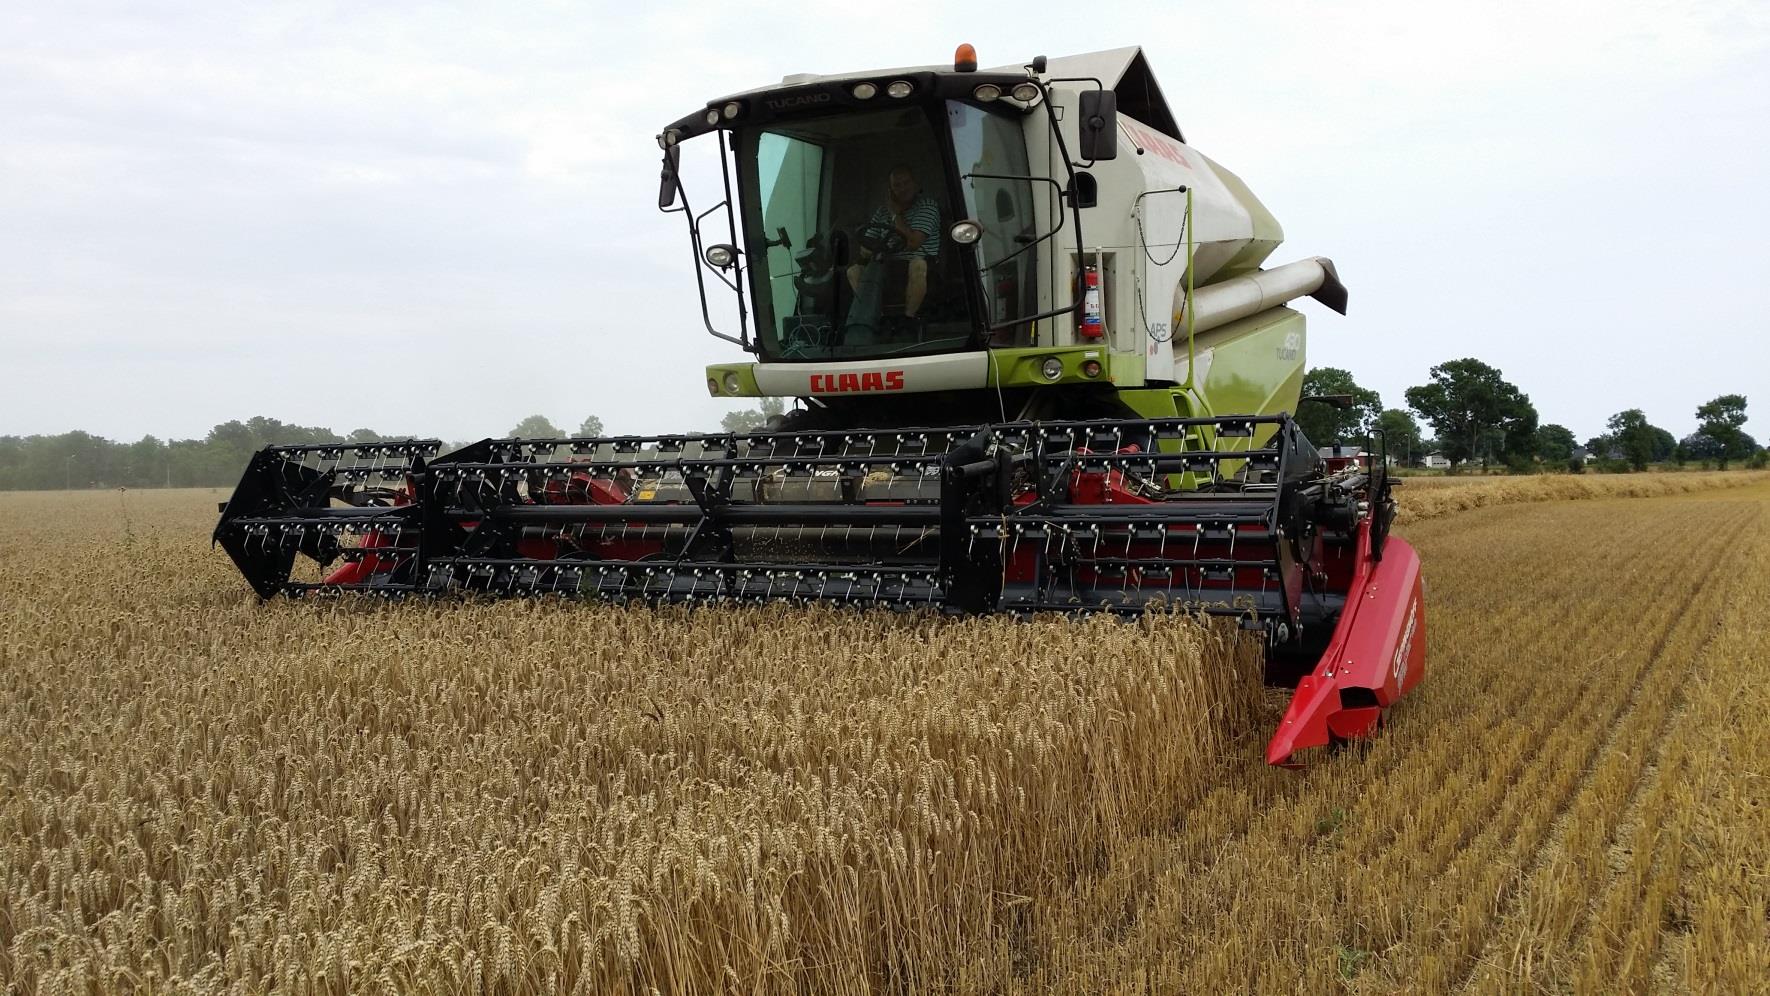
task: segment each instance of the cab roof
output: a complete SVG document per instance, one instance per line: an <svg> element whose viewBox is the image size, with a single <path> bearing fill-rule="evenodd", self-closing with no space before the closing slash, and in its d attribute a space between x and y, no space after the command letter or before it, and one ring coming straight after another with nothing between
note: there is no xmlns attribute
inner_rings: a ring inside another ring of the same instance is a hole
<svg viewBox="0 0 1770 996"><path fill-rule="evenodd" d="M1045 78L1050 79L1099 79L1104 87L1115 92L1119 111L1179 141L1184 141L1183 134L1139 45L1065 56L1048 57ZM709 102L709 106L731 99L757 95L786 87L851 80L868 80L899 75L930 73L946 76L965 76L947 64L866 70L829 74L800 73L787 75L777 84L748 89ZM1028 61L985 69L981 73L1025 75Z"/></svg>

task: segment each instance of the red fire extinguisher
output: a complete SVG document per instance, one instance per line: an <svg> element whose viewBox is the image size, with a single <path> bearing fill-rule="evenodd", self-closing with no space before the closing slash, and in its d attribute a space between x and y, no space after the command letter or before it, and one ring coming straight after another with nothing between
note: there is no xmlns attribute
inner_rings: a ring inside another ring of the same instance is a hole
<svg viewBox="0 0 1770 996"><path fill-rule="evenodd" d="M1100 275L1098 267L1093 264L1085 264L1083 274L1083 305L1080 332L1084 339L1101 339L1104 335L1104 327L1101 298Z"/></svg>

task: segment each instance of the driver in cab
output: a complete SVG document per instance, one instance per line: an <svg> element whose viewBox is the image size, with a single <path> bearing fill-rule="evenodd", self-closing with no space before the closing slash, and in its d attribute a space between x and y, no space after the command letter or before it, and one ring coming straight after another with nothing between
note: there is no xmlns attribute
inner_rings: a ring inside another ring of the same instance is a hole
<svg viewBox="0 0 1770 996"><path fill-rule="evenodd" d="M906 264L903 309L904 317L913 322L927 292L929 261L938 255L940 246L939 209L934 199L921 190L908 165L897 165L888 174L888 199L874 213L862 230L860 262L848 267L847 278L851 289L855 291L858 310L876 315L879 309L878 297L882 290L884 267L871 266L876 261L902 261ZM872 325L858 315L851 318L849 324ZM870 308L861 306L862 301L872 303Z"/></svg>

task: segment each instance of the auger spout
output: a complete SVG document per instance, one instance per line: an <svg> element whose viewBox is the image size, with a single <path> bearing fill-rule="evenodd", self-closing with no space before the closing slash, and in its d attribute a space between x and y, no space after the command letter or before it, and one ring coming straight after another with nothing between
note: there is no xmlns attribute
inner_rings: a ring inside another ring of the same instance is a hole
<svg viewBox="0 0 1770 996"><path fill-rule="evenodd" d="M1194 290L1192 298L1192 327L1197 332L1203 332L1270 310L1307 295L1342 314L1346 311L1348 295L1331 260L1324 257L1314 257L1228 279ZM1185 329L1186 300L1183 286L1177 290L1176 328Z"/></svg>

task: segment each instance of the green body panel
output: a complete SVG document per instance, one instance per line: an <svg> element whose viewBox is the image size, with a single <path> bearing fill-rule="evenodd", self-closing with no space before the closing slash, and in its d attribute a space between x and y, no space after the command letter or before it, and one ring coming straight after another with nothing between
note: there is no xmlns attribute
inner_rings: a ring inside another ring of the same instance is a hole
<svg viewBox="0 0 1770 996"><path fill-rule="evenodd" d="M1279 308L1197 335L1193 345L1201 378L1192 385L1119 391L1119 399L1139 415L1152 418L1269 415L1296 410L1303 374L1305 321L1301 314L1288 308ZM1185 448L1216 448L1212 428L1199 428L1196 438L1189 438ZM1191 490L1205 483L1189 474L1172 474L1167 483L1170 488ZM1222 461L1219 472L1231 476L1241 471L1242 461ZM1272 437L1272 428L1258 432L1250 444L1261 447Z"/></svg>
<svg viewBox="0 0 1770 996"><path fill-rule="evenodd" d="M1137 415L1150 418L1192 417L1191 400L1181 389L1170 386L1127 390L1119 392L1118 398Z"/></svg>
<svg viewBox="0 0 1770 996"><path fill-rule="evenodd" d="M1160 418L1191 417L1196 414L1192 409L1192 400L1180 387L1165 386L1120 391L1118 399L1139 416L1155 419ZM1171 488L1189 488L1193 486L1193 476L1188 473L1167 475L1167 486ZM1183 448L1164 444L1164 450L1172 452Z"/></svg>
<svg viewBox="0 0 1770 996"><path fill-rule="evenodd" d="M1202 380L1191 385L1202 415L1267 415L1294 411L1299 400L1306 359L1305 319L1301 313L1282 306L1197 335L1194 350ZM1202 357L1209 350L1208 362Z"/></svg>
<svg viewBox="0 0 1770 996"><path fill-rule="evenodd" d="M710 395L717 397L760 397L761 393L755 378L754 363L726 363L706 366L706 374ZM736 375L738 382L736 391L729 390L726 384L727 375Z"/></svg>
<svg viewBox="0 0 1770 996"><path fill-rule="evenodd" d="M1142 378L1141 358L1122 354L1114 355L1104 344L1067 347L1013 347L992 349L987 387L1041 387L1056 384L1075 384L1110 382L1124 384L1133 374L1138 384ZM1045 359L1057 357L1064 364L1064 373L1054 381L1044 376L1041 369ZM1097 360L1102 366L1102 374L1093 378L1085 377L1081 371L1082 364L1089 359Z"/></svg>
<svg viewBox="0 0 1770 996"><path fill-rule="evenodd" d="M1294 414L1300 395L1305 363L1305 322L1303 314L1283 306L1200 334L1194 341L1195 355L1210 351L1209 369L1202 370L1202 382L1192 385L1201 416ZM1277 427L1266 427L1256 432L1251 442L1256 447L1268 444ZM1230 476L1241 471L1242 463L1226 461L1219 466L1222 473Z"/></svg>
<svg viewBox="0 0 1770 996"><path fill-rule="evenodd" d="M1118 397L1132 410L1146 417L1197 417L1293 413L1299 400L1305 364L1305 316L1287 307L1280 307L1197 335L1193 344L1199 376L1194 384L1121 390Z"/></svg>
<svg viewBox="0 0 1770 996"><path fill-rule="evenodd" d="M1202 375L1194 385L1120 391L1119 398L1136 413L1147 418L1293 414L1299 401L1305 361L1305 316L1289 308L1282 307L1199 334L1194 341L1197 368ZM1196 485L1188 475L1172 475L1168 486L1188 489ZM1211 429L1201 429L1197 446L1208 448L1214 446ZM1226 461L1219 466L1223 474L1232 475L1241 469L1240 461ZM1251 445L1263 445L1272 437L1272 428L1257 433Z"/></svg>
<svg viewBox="0 0 1770 996"><path fill-rule="evenodd" d="M986 381L978 387L1044 387L1058 385L1113 383L1122 386L1139 386L1144 382L1145 362L1141 354L1114 354L1105 344L1076 346L993 348ZM755 378L755 363L723 363L706 366L706 376L710 394L716 397L758 397L762 395ZM1057 357L1065 365L1062 375L1054 381L1041 372L1044 360ZM1101 363L1101 372L1091 379L1082 372L1083 363L1091 359ZM881 360L856 360L856 369L881 365ZM737 376L737 390L730 390L726 383L727 375Z"/></svg>
<svg viewBox="0 0 1770 996"><path fill-rule="evenodd" d="M1133 411L1147 418L1293 414L1299 400L1306 359L1305 316L1289 307L1280 307L1198 334L1193 341L1193 375L1190 384L1145 386L1143 357L1136 354L1114 354L1102 345L1062 347L1019 347L994 349L983 390L1001 387L1026 388L1110 383L1117 388L1117 398ZM753 363L712 364L706 368L710 393L723 397L760 397ZM1064 364L1063 375L1055 380L1043 376L1042 363L1054 356ZM1082 364L1089 359L1102 363L1100 376L1088 379L1082 372ZM729 375L737 379L735 392L725 383Z"/></svg>

